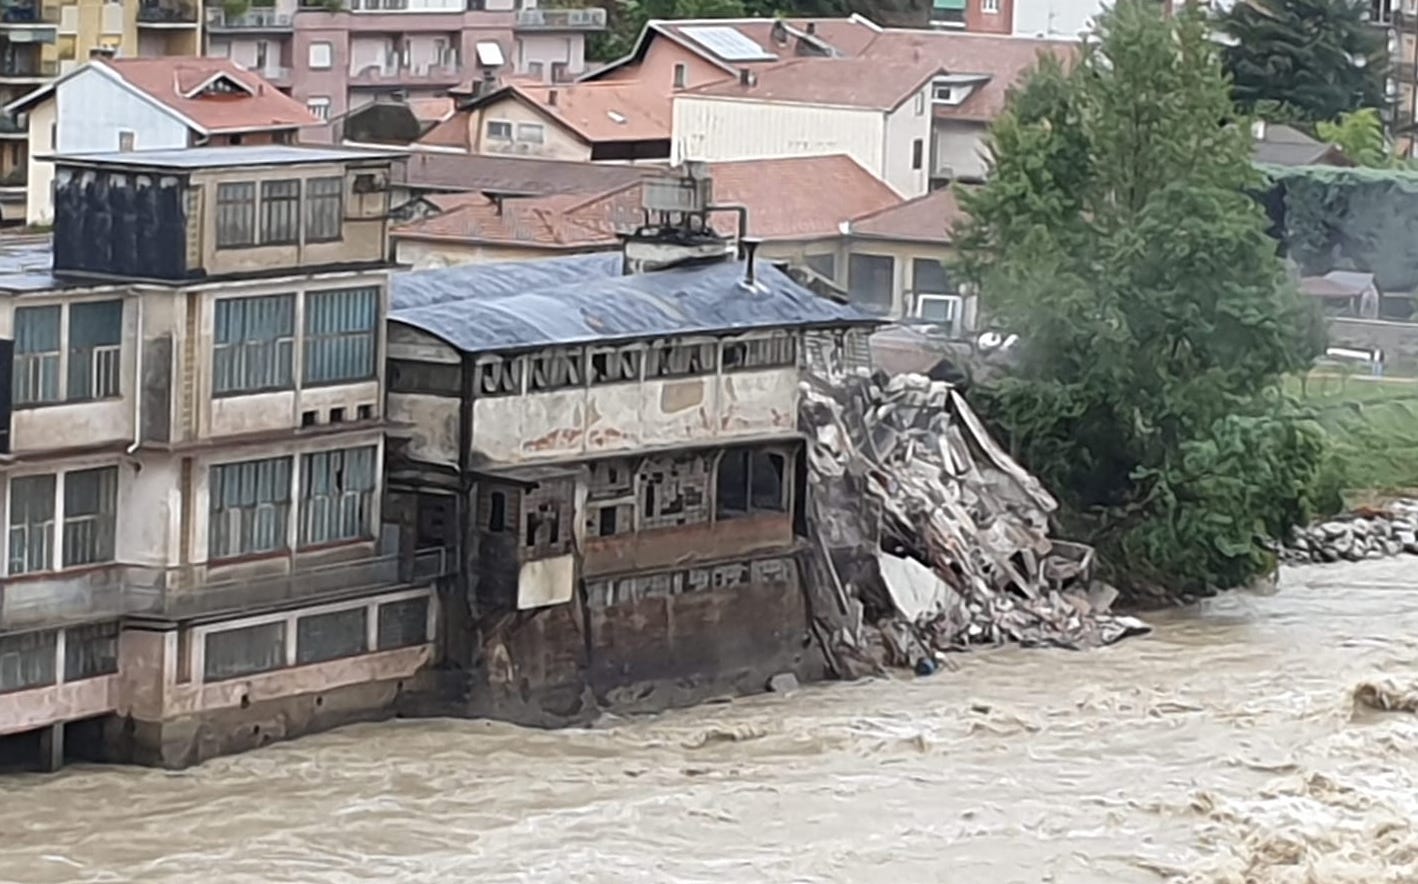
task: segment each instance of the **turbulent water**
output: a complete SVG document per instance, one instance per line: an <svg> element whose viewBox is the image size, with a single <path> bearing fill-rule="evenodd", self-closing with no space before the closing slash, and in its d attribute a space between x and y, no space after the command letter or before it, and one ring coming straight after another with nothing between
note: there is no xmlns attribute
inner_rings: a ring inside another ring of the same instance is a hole
<svg viewBox="0 0 1418 884"><path fill-rule="evenodd" d="M249 881L808 882L1294 882L1374 884L1418 879L1418 715L1355 704L1355 692L1404 704L1403 690L1418 683L1418 572L1412 559L1287 571L1276 596L1235 595L1156 618L1156 634L1092 653L1006 649L958 658L958 669L924 679L832 685L575 731L535 732L471 721L403 722L355 727L176 772L92 767L0 781L0 879L19 881Z"/></svg>

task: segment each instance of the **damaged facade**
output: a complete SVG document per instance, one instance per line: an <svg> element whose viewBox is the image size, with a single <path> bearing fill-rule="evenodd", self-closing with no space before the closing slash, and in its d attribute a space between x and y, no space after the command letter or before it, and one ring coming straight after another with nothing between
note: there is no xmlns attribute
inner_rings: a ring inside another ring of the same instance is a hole
<svg viewBox="0 0 1418 884"><path fill-rule="evenodd" d="M803 443L797 419L804 349L841 349L845 338L875 321L851 308L815 295L769 264L735 258L726 243L709 234L691 245L673 237L627 242L626 255L588 255L521 264L473 265L401 276L396 281L389 342L391 420L408 428L390 450L390 503L426 529L425 543L455 546L466 585L465 629L448 631L448 655L468 667L467 710L547 724L589 717L601 707L661 707L724 690L760 690L769 675L789 670L810 679L823 675L822 653L812 647L799 561L806 479ZM623 275L627 265L670 261L687 250L708 257L671 269Z"/></svg>

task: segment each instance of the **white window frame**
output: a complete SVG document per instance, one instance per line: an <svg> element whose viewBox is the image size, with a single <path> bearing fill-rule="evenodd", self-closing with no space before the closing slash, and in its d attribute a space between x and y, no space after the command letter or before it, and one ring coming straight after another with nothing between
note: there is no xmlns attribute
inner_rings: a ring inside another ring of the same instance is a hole
<svg viewBox="0 0 1418 884"><path fill-rule="evenodd" d="M511 121L505 120L489 120L487 123L486 136L489 140L503 142L511 142L514 138L514 125ZM506 134L494 134L494 127L505 128Z"/></svg>
<svg viewBox="0 0 1418 884"><path fill-rule="evenodd" d="M326 41L316 41L309 44L308 53L308 67L313 70L327 70L333 68L333 44Z"/></svg>
<svg viewBox="0 0 1418 884"><path fill-rule="evenodd" d="M999 0L981 0L981 11L985 14L999 14L1000 10L1000 4Z"/></svg>
<svg viewBox="0 0 1418 884"><path fill-rule="evenodd" d="M329 97L321 96L314 96L307 99L306 104L306 109L319 119L328 121L330 113L332 102Z"/></svg>
<svg viewBox="0 0 1418 884"><path fill-rule="evenodd" d="M941 294L917 294L913 312L915 318L949 325L955 327L960 324L963 313L963 297L959 295ZM930 319L925 316L926 305L939 303L947 306L947 318L943 320Z"/></svg>
<svg viewBox="0 0 1418 884"><path fill-rule="evenodd" d="M543 124L539 123L519 122L516 126L516 141L520 143L540 145L545 144L545 128ZM535 133L535 137L531 137L531 133Z"/></svg>

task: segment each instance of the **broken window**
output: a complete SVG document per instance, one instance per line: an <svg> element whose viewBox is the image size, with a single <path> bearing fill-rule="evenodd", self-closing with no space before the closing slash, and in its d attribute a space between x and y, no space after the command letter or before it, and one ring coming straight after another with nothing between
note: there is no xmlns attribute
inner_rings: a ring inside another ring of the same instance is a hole
<svg viewBox="0 0 1418 884"><path fill-rule="evenodd" d="M584 382L583 364L584 352L580 348L570 349L547 350L528 358L528 392L552 390L561 388L582 386Z"/></svg>
<svg viewBox="0 0 1418 884"><path fill-rule="evenodd" d="M791 334L784 332L767 337L725 342L723 346L722 364L725 371L786 366L795 366L797 362L796 338Z"/></svg>
<svg viewBox="0 0 1418 884"><path fill-rule="evenodd" d="M639 381L640 377L641 360L643 351L637 346L632 345L609 350L593 351L590 356L590 383L599 384Z"/></svg>
<svg viewBox="0 0 1418 884"><path fill-rule="evenodd" d="M554 500L546 500L526 509L524 545L531 551L532 558L558 554L564 551L562 541L560 525L560 504Z"/></svg>
<svg viewBox="0 0 1418 884"><path fill-rule="evenodd" d="M506 530L506 495L502 492L493 492L489 495L488 516L488 532L499 533Z"/></svg>
<svg viewBox="0 0 1418 884"><path fill-rule="evenodd" d="M719 461L716 479L716 517L721 518L735 518L757 512L786 512L786 457L780 453L739 449L731 449L724 452Z"/></svg>
<svg viewBox="0 0 1418 884"><path fill-rule="evenodd" d="M634 471L629 461L601 461L591 464L588 483L586 529L589 537L607 537L634 532L635 499L633 483Z"/></svg>
<svg viewBox="0 0 1418 884"><path fill-rule="evenodd" d="M709 516L707 490L709 481L707 463L701 455L687 455L674 458L656 458L647 460L640 470L640 491L641 527L647 529L670 527L705 522Z"/></svg>
<svg viewBox="0 0 1418 884"><path fill-rule="evenodd" d="M477 392L483 396L506 395L521 394L521 371L522 361L518 358L506 358L493 356L481 360L477 367Z"/></svg>
<svg viewBox="0 0 1418 884"><path fill-rule="evenodd" d="M660 341L655 343L650 349L650 362L647 368L647 377L681 377L714 373L716 369L717 343L709 342Z"/></svg>

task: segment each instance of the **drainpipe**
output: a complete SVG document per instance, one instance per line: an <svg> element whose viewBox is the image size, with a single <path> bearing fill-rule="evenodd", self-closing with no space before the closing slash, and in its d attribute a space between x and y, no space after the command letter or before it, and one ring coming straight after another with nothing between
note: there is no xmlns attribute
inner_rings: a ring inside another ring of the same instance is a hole
<svg viewBox="0 0 1418 884"><path fill-rule="evenodd" d="M129 456L133 455L141 445L142 431L143 360L144 340L143 315L143 294L140 290L136 295L136 299L135 372L133 387L134 398L133 415L134 426L132 443L127 447L126 452Z"/></svg>

